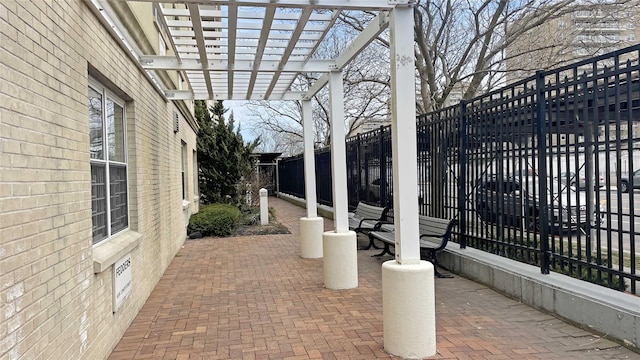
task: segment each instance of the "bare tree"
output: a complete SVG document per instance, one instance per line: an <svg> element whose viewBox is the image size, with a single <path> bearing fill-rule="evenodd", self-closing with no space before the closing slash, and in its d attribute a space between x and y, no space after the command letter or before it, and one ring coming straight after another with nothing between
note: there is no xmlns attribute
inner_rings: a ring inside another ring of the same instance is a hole
<svg viewBox="0 0 640 360"><path fill-rule="evenodd" d="M496 82L492 77L500 71L501 56L505 48L528 30L541 24L553 17L559 16L575 0L529 0L523 1L497 0L467 1L444 0L423 0L416 3L414 34L416 45L415 50L419 95L417 106L419 112L425 112L444 107L452 93L459 93L463 99L470 99L479 93L485 81ZM342 19L356 29L362 29L362 14L358 18L347 13ZM507 32L507 25L525 17L527 22L521 22L519 29ZM380 37L379 42L385 46L389 45L386 37Z"/></svg>
<svg viewBox="0 0 640 360"><path fill-rule="evenodd" d="M576 10L576 6L585 9L616 8L616 12L610 12L611 17L628 15L629 6L639 6L637 0L418 0L415 4L415 24L414 28L416 65L417 111L423 113L457 103L460 99L470 99L505 83L510 79L531 75L536 69L553 67L573 58L561 52L575 42L577 36L550 24ZM345 87L345 128L350 135L361 124L372 119L389 118L389 33L384 31L378 39L344 69ZM260 109L253 112L261 118L261 125L273 133L273 137L285 137L290 141L301 136L301 110L299 104L259 103ZM316 55L320 58L333 58L377 15L372 12L343 12L333 33L326 39ZM316 143L322 145L330 144L329 108L328 93L327 88L313 98ZM319 74L307 74L294 84L303 90L318 78ZM601 21L602 16L594 17L594 22ZM586 57L593 52L585 52ZM523 59L535 59L528 62Z"/></svg>

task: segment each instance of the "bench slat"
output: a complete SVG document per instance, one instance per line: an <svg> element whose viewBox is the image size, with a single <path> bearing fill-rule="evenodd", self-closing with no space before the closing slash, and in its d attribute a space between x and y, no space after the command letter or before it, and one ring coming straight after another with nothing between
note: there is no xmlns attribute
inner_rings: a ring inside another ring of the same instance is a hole
<svg viewBox="0 0 640 360"><path fill-rule="evenodd" d="M437 253L445 248L450 237L453 227L457 224L457 220L451 220L431 217L420 215L419 218L420 248L430 252L431 261L434 266L436 276L441 277L446 277L438 272L437 267ZM395 246L395 233L393 230L393 225L382 225L380 229L384 231L373 231L369 233L370 243L375 239L382 241L385 247L381 253L373 256L381 256L385 254L395 255L390 250L390 246Z"/></svg>

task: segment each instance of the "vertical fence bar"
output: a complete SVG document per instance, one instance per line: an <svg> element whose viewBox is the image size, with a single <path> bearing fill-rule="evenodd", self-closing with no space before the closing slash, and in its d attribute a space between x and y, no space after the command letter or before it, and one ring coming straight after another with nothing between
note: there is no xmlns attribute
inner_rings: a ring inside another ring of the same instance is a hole
<svg viewBox="0 0 640 360"><path fill-rule="evenodd" d="M540 241L541 260L540 263L541 271L544 275L549 273L549 255L548 251L549 247L549 211L547 195L547 168L546 164L547 160L546 145L546 125L547 121L546 112L546 101L545 72L540 70L536 72L537 108L537 113L536 115L538 123L537 130L538 174L539 184L539 207L540 211L539 216L541 226Z"/></svg>
<svg viewBox="0 0 640 360"><path fill-rule="evenodd" d="M384 144L384 126L380 126L379 131L378 138L379 160L379 174L380 184L379 199L378 199L380 206L384 207L387 206L387 189L389 189L388 179L386 173L386 156Z"/></svg>
<svg viewBox="0 0 640 360"><path fill-rule="evenodd" d="M361 195L362 179L361 180L362 175L360 170L362 167L361 161L362 161L361 147L362 139L360 134L357 135L356 143L357 155L356 160L357 168L355 169L356 175L356 179L357 183L354 188L356 201L357 203L362 200L360 196Z"/></svg>
<svg viewBox="0 0 640 360"><path fill-rule="evenodd" d="M633 127L633 122L635 118L633 115L634 108L632 105L633 100L632 95L635 92L640 92L640 82L636 81L632 88L632 79L640 78L640 70L635 70L636 75L629 69L627 75L626 87L628 116L626 121L628 130L631 134L628 136L627 145L629 156L629 171L628 173L629 179L632 179L635 170L634 163L634 151L636 151L635 143L640 140L634 136ZM634 195L634 186L630 187L628 196L629 202L630 223L629 236L632 240L637 231L635 224L635 220L640 217L635 214ZM636 269L636 260L638 257L635 241L630 241L629 258L630 256L630 274L637 274ZM637 278L630 281L631 293L637 294L636 284L637 284ZM636 53L635 61L640 62L640 53ZM631 68L631 61L627 60L627 69ZM638 111L636 107L635 113L638 117ZM620 172L618 172L618 177L620 176Z"/></svg>
<svg viewBox="0 0 640 360"><path fill-rule="evenodd" d="M459 162L458 193L458 213L460 217L459 222L460 235L459 244L461 249L466 248L467 237L466 239L467 220L466 201L467 197L465 191L467 181L466 177L467 163L467 152L469 147L468 145L466 117L466 100L462 100L459 105L460 109L459 138L460 142L459 150Z"/></svg>

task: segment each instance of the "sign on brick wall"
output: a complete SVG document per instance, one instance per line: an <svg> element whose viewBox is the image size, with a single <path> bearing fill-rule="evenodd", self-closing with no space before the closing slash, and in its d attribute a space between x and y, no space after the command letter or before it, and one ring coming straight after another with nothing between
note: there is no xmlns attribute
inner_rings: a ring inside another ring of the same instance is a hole
<svg viewBox="0 0 640 360"><path fill-rule="evenodd" d="M113 264L113 312L116 312L122 303L128 298L131 293L132 287L131 262L131 252Z"/></svg>

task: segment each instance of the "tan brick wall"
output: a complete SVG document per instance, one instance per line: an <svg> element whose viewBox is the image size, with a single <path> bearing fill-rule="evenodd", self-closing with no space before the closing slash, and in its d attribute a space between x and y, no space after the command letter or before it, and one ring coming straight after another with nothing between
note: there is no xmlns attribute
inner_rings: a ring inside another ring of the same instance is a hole
<svg viewBox="0 0 640 360"><path fill-rule="evenodd" d="M185 239L181 183L181 141L187 142L188 186L193 183L192 152L195 147L195 135L181 114L180 131L174 134L172 122L174 105L163 100L81 0L0 1L0 193L0 347L0 359L102 359L108 355L141 307ZM141 234L140 244L132 253L133 293L116 313L112 313L112 268L98 274L93 273L93 260L87 95L89 64L132 100L126 103L129 185L130 229ZM190 212L196 211L196 204L191 200Z"/></svg>

